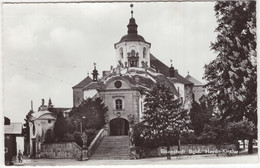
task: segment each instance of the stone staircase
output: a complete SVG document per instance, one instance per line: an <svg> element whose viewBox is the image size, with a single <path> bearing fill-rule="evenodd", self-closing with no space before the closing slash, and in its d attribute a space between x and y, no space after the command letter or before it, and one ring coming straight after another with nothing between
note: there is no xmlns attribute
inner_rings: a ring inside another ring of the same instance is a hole
<svg viewBox="0 0 260 168"><path fill-rule="evenodd" d="M127 136L104 136L101 142L97 148L94 152L90 159L95 160L128 160L129 158L130 151L129 144L129 137Z"/></svg>

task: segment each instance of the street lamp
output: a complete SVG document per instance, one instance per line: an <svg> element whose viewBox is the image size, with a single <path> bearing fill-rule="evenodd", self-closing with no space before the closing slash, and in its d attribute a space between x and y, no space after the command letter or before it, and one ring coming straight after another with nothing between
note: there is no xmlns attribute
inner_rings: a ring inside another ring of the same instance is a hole
<svg viewBox="0 0 260 168"><path fill-rule="evenodd" d="M84 115L80 121L80 129L82 135L82 120L86 118L85 117Z"/></svg>

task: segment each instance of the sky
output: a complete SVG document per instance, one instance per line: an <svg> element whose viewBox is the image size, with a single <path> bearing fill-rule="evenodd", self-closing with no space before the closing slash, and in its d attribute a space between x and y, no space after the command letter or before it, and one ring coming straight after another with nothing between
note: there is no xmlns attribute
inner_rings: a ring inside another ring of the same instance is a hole
<svg viewBox="0 0 260 168"><path fill-rule="evenodd" d="M116 66L114 43L118 43L123 35L127 34L127 25L131 16L130 11L130 3L61 3L57 4L51 3L46 4L42 3L38 4L4 4L2 9L3 19L2 23L3 25L3 58L4 116L10 118L12 122L22 122L31 107L31 99L33 102L33 110L37 111L43 98L47 104L49 97L55 107L73 107L73 102L72 87L85 78L93 69L93 62L97 63L97 68L100 75L105 70L109 70L111 65ZM138 34L144 37L146 41L151 43L151 47L150 52L169 67L171 58L173 61L173 66L178 70L181 75L185 77L189 70L189 74L201 81L204 73L204 65L207 64L217 56L210 48L210 43L215 41L216 35L214 31L217 26L214 9L214 2L152 2L148 3L134 3L134 17L138 26Z"/></svg>

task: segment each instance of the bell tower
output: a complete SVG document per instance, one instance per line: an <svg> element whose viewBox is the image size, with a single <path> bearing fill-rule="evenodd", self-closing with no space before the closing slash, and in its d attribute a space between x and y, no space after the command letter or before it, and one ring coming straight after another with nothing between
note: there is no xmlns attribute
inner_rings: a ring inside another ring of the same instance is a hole
<svg viewBox="0 0 260 168"><path fill-rule="evenodd" d="M142 36L138 35L138 29L137 31L138 26L133 16L133 4L130 5L131 9L131 17L129 20L129 24L127 25L128 31L127 30L127 35L123 36L119 42L115 44L114 45L114 46L116 50L116 61L128 66L129 67L139 67L150 66L150 50L151 44L145 41L145 40Z"/></svg>
<svg viewBox="0 0 260 168"><path fill-rule="evenodd" d="M93 77L92 81L95 82L98 80L98 75L99 75L97 70L96 67L96 63L94 63L94 69L92 73Z"/></svg>

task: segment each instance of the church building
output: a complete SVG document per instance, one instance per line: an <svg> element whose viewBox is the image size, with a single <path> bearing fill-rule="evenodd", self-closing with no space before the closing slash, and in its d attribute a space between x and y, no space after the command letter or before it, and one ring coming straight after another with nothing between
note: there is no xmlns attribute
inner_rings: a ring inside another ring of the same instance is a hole
<svg viewBox="0 0 260 168"><path fill-rule="evenodd" d="M94 69L92 74L92 78L88 76L79 83L73 87L73 106L78 107L82 100L89 98L101 97L108 108L108 111L105 117L106 119L106 125L105 127L108 135L128 135L129 129L132 123L137 123L141 121L144 108L144 104L145 90L151 89L155 83L160 82L164 83L168 87L169 87L176 98L179 98L183 101L183 108L190 109L193 101L193 90L194 84L180 75L176 69L172 65L169 67L167 66L150 53L151 43L147 42L144 37L138 34L138 26L133 15L133 10L131 10L131 17L127 26L128 29L127 34L122 37L118 42L114 44L117 67L111 67L111 69L107 71L103 71L101 78L96 68L96 64L94 64Z"/></svg>

